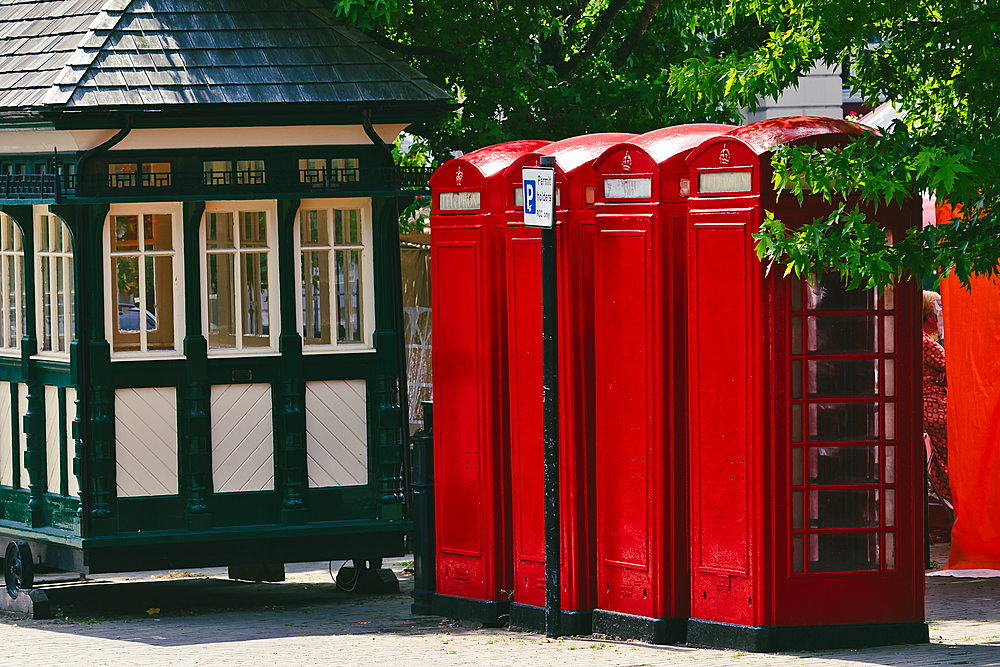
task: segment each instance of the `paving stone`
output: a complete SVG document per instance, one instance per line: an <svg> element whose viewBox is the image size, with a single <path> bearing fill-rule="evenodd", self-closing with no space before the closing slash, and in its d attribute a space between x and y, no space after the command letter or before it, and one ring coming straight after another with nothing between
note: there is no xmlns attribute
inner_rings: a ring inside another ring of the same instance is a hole
<svg viewBox="0 0 1000 667"><path fill-rule="evenodd" d="M65 575L47 577L46 591L61 617L50 621L0 621L0 643L6 656L20 656L33 665L127 665L144 666L185 665L297 667L310 665L375 667L411 665L501 667L530 665L715 667L724 665L820 667L860 667L870 665L1000 665L1000 579L965 579L937 577L927 578L927 617L931 628L932 644L851 650L759 654L579 638L552 640L533 634L481 628L471 623L409 614L412 577L403 572L404 559L387 562L401 580L399 595L356 597L336 591L331 575L341 563L288 564L285 583L257 584L229 581L225 567L203 570L112 575L80 585Z"/></svg>

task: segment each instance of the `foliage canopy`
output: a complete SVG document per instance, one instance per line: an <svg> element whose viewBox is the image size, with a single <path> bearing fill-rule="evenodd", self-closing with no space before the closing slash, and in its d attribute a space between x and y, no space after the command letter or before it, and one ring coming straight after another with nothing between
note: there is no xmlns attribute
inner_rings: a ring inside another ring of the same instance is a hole
<svg viewBox="0 0 1000 667"><path fill-rule="evenodd" d="M1000 7L995 0L732 0L725 13L732 26L740 16L751 16L770 29L761 43L720 56L698 56L673 69L670 78L674 91L693 107L714 103L755 107L760 95L774 95L793 85L817 61L829 64L849 63L849 84L874 106L889 98L905 118L880 136L868 136L839 151L786 147L774 152L775 184L800 197L804 186L840 203L845 195L860 196L858 206L838 205L834 215L793 231L774 219L766 220L758 237L758 255L771 261L786 264L800 274L826 266L848 273L853 283L879 284L905 272L927 277L940 269L953 270L965 284L972 273L997 275L1000 255L1000 35ZM908 238L888 247L882 234L860 213L863 204L928 192L962 210L960 217L946 224L913 230Z"/></svg>
<svg viewBox="0 0 1000 667"><path fill-rule="evenodd" d="M759 42L765 33L754 28L752 22L734 22L723 39L703 27L722 20L721 11L708 0L697 6L651 0L478 0L467 4L436 0L324 0L333 12L373 37L379 44L400 55L463 103L460 112L440 126L410 129L430 141L434 152L469 150L513 139L543 138L555 140L589 132L643 132L673 124L706 121L724 122L738 118L737 106L725 100L685 104L670 90L670 66L698 56L722 57L736 40Z"/></svg>

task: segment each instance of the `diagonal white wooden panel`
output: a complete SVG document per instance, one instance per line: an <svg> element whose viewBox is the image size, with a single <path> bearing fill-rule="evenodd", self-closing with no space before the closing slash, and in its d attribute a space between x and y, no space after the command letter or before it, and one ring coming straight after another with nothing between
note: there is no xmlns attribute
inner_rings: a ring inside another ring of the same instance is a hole
<svg viewBox="0 0 1000 667"><path fill-rule="evenodd" d="M319 487L363 485L368 483L368 447L366 401L366 386L363 380L306 382L306 391L307 466L310 487Z"/></svg>
<svg viewBox="0 0 1000 667"><path fill-rule="evenodd" d="M11 487L13 483L13 460L14 454L11 403L11 384L7 382L0 382L0 485Z"/></svg>
<svg viewBox="0 0 1000 667"><path fill-rule="evenodd" d="M45 434L46 468L46 492L50 493L59 494L61 489L61 457L59 397L59 388L54 386L44 386L44 412Z"/></svg>
<svg viewBox="0 0 1000 667"><path fill-rule="evenodd" d="M77 407L76 408L77 393L75 388L69 387L66 390L66 431L67 436L66 441L66 457L67 465L66 474L68 477L68 492L69 496L79 497L79 480L73 472L74 467L73 462L76 450L75 446L75 442L72 436L73 430L72 425L75 419Z"/></svg>
<svg viewBox="0 0 1000 667"><path fill-rule="evenodd" d="M161 495L173 495L178 494L177 429L176 391L173 387L117 390L115 407L116 437L117 486L119 497L127 497Z"/></svg>
<svg viewBox="0 0 1000 667"><path fill-rule="evenodd" d="M24 421L24 417L27 413L28 407L28 388L26 384L22 383L18 383L17 388L17 423L19 430L18 464L20 468L19 488L29 489L29 477L28 472L25 466L25 457L27 446L27 439L23 427Z"/></svg>
<svg viewBox="0 0 1000 667"><path fill-rule="evenodd" d="M270 490L274 489L273 436L271 393L269 384L212 385L211 395L212 449L213 483L215 492L230 492Z"/></svg>

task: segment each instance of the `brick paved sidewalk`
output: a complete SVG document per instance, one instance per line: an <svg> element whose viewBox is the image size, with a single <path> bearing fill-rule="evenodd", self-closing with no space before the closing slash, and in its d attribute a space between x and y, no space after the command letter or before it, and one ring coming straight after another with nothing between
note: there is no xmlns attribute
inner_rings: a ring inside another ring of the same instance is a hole
<svg viewBox="0 0 1000 667"><path fill-rule="evenodd" d="M886 665L1000 665L1000 579L964 579L937 577L927 578L927 612L932 638L931 645L765 655L578 638L549 640L537 635L490 629L409 613L411 578L402 573L402 560L389 563L401 577L401 594L356 598L335 591L325 563L288 565L288 580L281 584L249 584L226 581L224 569L198 570L172 580L168 573L122 575L49 594L64 616L54 621L0 621L0 652L6 659L36 666L85 667L108 665L265 665L276 667L307 665L352 666L466 665L508 667L526 665L699 665L796 665L800 667Z"/></svg>

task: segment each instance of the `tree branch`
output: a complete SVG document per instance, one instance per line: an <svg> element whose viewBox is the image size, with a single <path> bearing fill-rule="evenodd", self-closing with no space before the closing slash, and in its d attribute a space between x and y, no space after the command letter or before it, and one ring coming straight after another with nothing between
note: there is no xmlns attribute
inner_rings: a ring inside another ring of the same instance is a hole
<svg viewBox="0 0 1000 667"><path fill-rule="evenodd" d="M625 39L616 51L612 61L612 66L616 69L621 67L632 54L644 35L652 19L656 13L661 3L661 0L646 0L642 10L638 19L631 28Z"/></svg>
<svg viewBox="0 0 1000 667"><path fill-rule="evenodd" d="M447 61L456 61L461 64L464 60L464 56L444 48L431 45L414 45L401 43L388 38L377 32L369 30L365 32L366 36L370 37L380 46L398 55L421 56L435 57Z"/></svg>
<svg viewBox="0 0 1000 667"><path fill-rule="evenodd" d="M615 19L620 12L631 0L612 0L602 13L592 31L583 48L568 59L561 67L557 67L557 71L563 75L568 75L574 72L581 63L595 53L600 43L609 31Z"/></svg>

